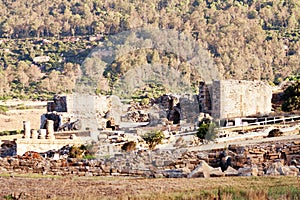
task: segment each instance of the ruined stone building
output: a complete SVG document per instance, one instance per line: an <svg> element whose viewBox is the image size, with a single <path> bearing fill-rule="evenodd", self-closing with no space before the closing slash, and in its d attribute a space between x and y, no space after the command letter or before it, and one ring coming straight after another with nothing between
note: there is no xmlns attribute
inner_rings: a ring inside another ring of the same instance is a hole
<svg viewBox="0 0 300 200"><path fill-rule="evenodd" d="M199 88L199 97L200 111L211 114L213 118L220 119L224 119L240 117L259 115L267 115L271 112L272 88L267 83L260 81L231 80L214 80L212 84L208 84L202 83Z"/></svg>
<svg viewBox="0 0 300 200"><path fill-rule="evenodd" d="M197 121L199 114L199 106L198 100L196 95L191 95L187 94L183 95L166 94L156 99L156 103L161 105L161 109L166 111L166 117L168 120L173 122L173 124L180 124L181 122L194 123ZM162 117L164 116L159 116Z"/></svg>
<svg viewBox="0 0 300 200"><path fill-rule="evenodd" d="M120 120L120 113L121 105L119 98L115 96L101 96L97 95L75 94L71 94L66 96L55 96L53 101L47 103L47 111L48 113L41 117L41 128L44 128L45 120L42 119L49 119L54 121L54 130L59 132L59 128L63 127L63 124L66 124L78 121L80 122L76 130L87 130L91 131L92 138L97 138L97 134L99 130L107 128L108 123L110 128L114 126L119 124ZM58 115L59 119L56 119Z"/></svg>

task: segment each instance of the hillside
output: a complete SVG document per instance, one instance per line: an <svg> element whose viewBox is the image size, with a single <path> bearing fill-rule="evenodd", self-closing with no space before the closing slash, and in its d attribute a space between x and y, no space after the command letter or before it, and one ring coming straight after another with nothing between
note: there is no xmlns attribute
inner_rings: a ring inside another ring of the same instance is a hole
<svg viewBox="0 0 300 200"><path fill-rule="evenodd" d="M48 98L49 94L73 91L76 87L76 80L80 79L84 82L91 82L86 66L80 66L92 50L112 35L117 35L129 30L145 27L149 29L172 30L191 38L202 48L205 56L200 58L210 57L221 78L227 78L253 80L263 80L277 84L288 77L298 76L300 72L300 2L295 0L277 0L273 1L257 0L229 0L225 1L207 0L181 1L177 0L131 1L127 0L123 1L112 0L106 1L87 0L78 2L74 0L58 0L50 1L32 0L25 3L21 1L3 0L0 3L0 63L0 97L4 99L13 97L20 98ZM159 63L175 69L181 73L175 75L194 86L203 78L188 66L189 62L178 57L174 52L162 51L154 48L128 52L124 55L115 58L114 62L108 64L102 73L97 72L92 81L96 80L96 92L105 93L111 93L117 81L130 69L134 66L150 63ZM111 88L103 90L107 85Z"/></svg>

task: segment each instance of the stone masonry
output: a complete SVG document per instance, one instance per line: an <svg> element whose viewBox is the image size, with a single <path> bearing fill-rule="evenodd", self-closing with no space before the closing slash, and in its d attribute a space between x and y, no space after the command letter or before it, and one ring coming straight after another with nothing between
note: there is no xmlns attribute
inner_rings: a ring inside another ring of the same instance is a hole
<svg viewBox="0 0 300 200"><path fill-rule="evenodd" d="M266 115L270 113L272 107L271 103L272 95L272 88L266 83L259 81L232 80L215 80L212 84L212 111L211 113L214 118L220 119L240 117L246 116L259 115Z"/></svg>
<svg viewBox="0 0 300 200"><path fill-rule="evenodd" d="M51 150L57 150L61 148L66 145L73 145L77 146L83 144L83 142L80 138L75 136L78 131L76 132L72 132L66 137L64 137L56 138L55 133L53 127L54 122L51 120L47 120L47 124L46 129L42 129L38 130L30 129L30 123L29 121L25 121L23 122L24 126L24 134L22 138L16 140L16 151L17 155L22 155L26 152L31 151L39 152L40 153L45 152Z"/></svg>
<svg viewBox="0 0 300 200"><path fill-rule="evenodd" d="M54 96L53 102L49 102L47 106L47 112L54 112L61 116L63 125L64 119L68 119L72 121L80 120L80 131L84 131L89 130L93 139L97 139L98 132L102 129L105 129L107 125L107 121L112 120L116 123L120 123L120 115L119 111L122 106L118 97L114 96L107 97L107 96L98 95L76 94L64 96Z"/></svg>
<svg viewBox="0 0 300 200"><path fill-rule="evenodd" d="M159 178L164 177L170 178L193 177L240 176L274 176L278 175L295 176L299 176L300 146L299 140L292 142L276 142L250 146L241 146L231 145L226 149L222 148L208 151L190 151L187 149L161 150L152 151L146 150L132 151L134 152L116 154L112 157L108 158L87 160L83 159L63 158L59 159L43 158L38 153L32 152L27 152L23 155L19 156L0 158L0 173L37 173L50 175L97 176L113 175L114 176L124 176L155 177ZM224 158L231 161L228 168L222 169L223 158L221 154L225 156Z"/></svg>

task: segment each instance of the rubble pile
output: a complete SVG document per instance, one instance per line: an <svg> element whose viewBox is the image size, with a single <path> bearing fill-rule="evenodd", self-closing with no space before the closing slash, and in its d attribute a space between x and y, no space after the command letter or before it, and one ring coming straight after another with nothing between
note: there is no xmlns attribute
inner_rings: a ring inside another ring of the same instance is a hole
<svg viewBox="0 0 300 200"><path fill-rule="evenodd" d="M172 178L191 177L189 178L202 177L239 176L261 176L272 175L270 176L283 175L295 176L299 175L300 147L300 142L294 141L295 142L283 143L262 144L254 146L241 146L231 145L227 148L205 151L189 151L186 149L164 150L158 150L152 151L146 150L142 150L116 154L112 157L92 160L57 157L56 159L50 158L45 158L34 152L28 152L21 156L8 157L0 158L0 173L36 173L67 176L69 175L82 176L104 176L108 175L121 176L163 177Z"/></svg>
<svg viewBox="0 0 300 200"><path fill-rule="evenodd" d="M130 104L127 109L126 114L127 115L123 116L122 121L139 122L148 122L150 121L149 110L153 105L150 106L150 104L148 105L144 105L138 102L131 101Z"/></svg>
<svg viewBox="0 0 300 200"><path fill-rule="evenodd" d="M99 141L98 145L100 146L104 144L111 144L124 143L130 141L134 141L138 143L142 142L143 141L142 138L135 134L127 134L123 131L103 131L101 135L102 136L98 136L98 141Z"/></svg>
<svg viewBox="0 0 300 200"><path fill-rule="evenodd" d="M131 111L127 113L127 117L130 121L135 122L148 122L150 121L149 114L150 113L148 113L143 110L140 110L136 111Z"/></svg>

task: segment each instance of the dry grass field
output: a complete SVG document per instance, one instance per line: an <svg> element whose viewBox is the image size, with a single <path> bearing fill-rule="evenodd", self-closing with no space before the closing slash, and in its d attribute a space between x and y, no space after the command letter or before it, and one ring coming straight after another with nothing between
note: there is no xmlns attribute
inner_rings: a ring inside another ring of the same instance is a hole
<svg viewBox="0 0 300 200"><path fill-rule="evenodd" d="M47 112L46 106L46 102L34 101L27 101L12 100L8 101L5 102L1 101L0 102L0 107L3 106L9 109L5 112L4 112L0 110L0 131L22 130L23 128L23 121L30 121L31 123L31 128L36 129L40 128L40 116L45 113Z"/></svg>
<svg viewBox="0 0 300 200"><path fill-rule="evenodd" d="M4 199L84 199L118 199L122 200L129 199L143 200L170 199L246 199L300 199L300 179L296 177L235 177L213 178L203 179L205 178L189 179L184 178L180 179L150 179L122 177L53 177L37 175L32 175L14 176L2 174L0 178L0 197Z"/></svg>
<svg viewBox="0 0 300 200"><path fill-rule="evenodd" d="M23 121L30 121L31 125L31 128L35 129L39 129L40 127L40 116L45 113L46 113L46 110L44 109L27 109L29 110L24 110L10 111L5 114L1 114L0 112L0 131L20 130L24 129L23 128Z"/></svg>

